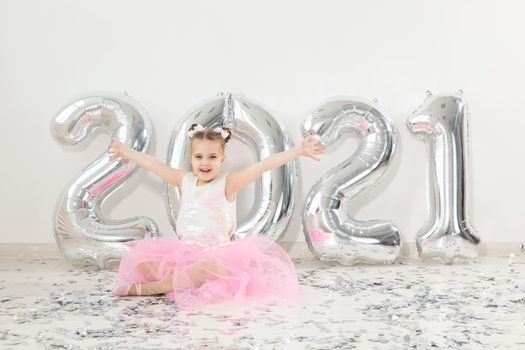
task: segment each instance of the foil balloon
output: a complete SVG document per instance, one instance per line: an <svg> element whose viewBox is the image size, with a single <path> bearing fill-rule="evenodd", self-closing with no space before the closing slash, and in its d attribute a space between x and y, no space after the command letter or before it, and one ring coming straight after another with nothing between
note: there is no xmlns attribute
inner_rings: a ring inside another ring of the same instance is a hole
<svg viewBox="0 0 525 350"><path fill-rule="evenodd" d="M469 164L468 155L469 130L468 123L469 115L468 108L460 91L455 94L443 95L433 95L429 92L426 101L407 119L407 127L413 135L425 141L427 147L428 163L428 182L429 216L427 222L418 232L416 240L419 255L423 258L439 258L445 263L452 263L455 258L473 258L478 255L474 246L480 242L467 214L468 204L467 196L470 183L468 168Z"/></svg>
<svg viewBox="0 0 525 350"><path fill-rule="evenodd" d="M301 126L303 135L313 134L320 138L328 152L334 150L347 134L357 137L359 144L356 152L336 167L330 170L311 188L307 197L302 215L302 225L308 247L319 259L327 261L337 261L344 265L351 265L358 262L377 263L390 263L397 259L400 253L401 239L399 231L391 222L378 220L362 221L354 219L345 209L350 201L377 184L387 169L395 150L396 142L396 133L394 127L377 107L366 101L350 97L342 97L328 100L314 109Z"/></svg>
<svg viewBox="0 0 525 350"><path fill-rule="evenodd" d="M73 264L91 264L101 268L109 267L113 262L118 262L129 248L123 242L157 236L157 226L153 220L145 217L135 217L118 220L107 218L101 210L101 205L114 191L123 186L136 169L136 165L131 162L124 162L117 160L110 161L107 150L86 168L66 189L57 204L54 220L54 234L61 254ZM51 134L58 143L65 145L75 145L85 140L98 129L108 133L139 152L147 152L150 142L152 127L145 111L139 104L125 95L106 92L81 96L71 102L56 115L51 124Z"/></svg>
<svg viewBox="0 0 525 350"><path fill-rule="evenodd" d="M197 123L207 128L220 126L232 128L232 138L240 141L251 149L258 161L271 155L293 147L293 143L283 126L258 104L240 95L220 93L218 95L202 102L191 111L176 128L172 135L168 148L167 163L171 167L191 171L189 155L190 140L187 135L187 131L193 123ZM296 161L292 161L280 167L266 172L255 181L255 190L254 203L248 214L238 220L237 230L231 239L243 238L250 235L261 234L272 240L277 240L285 230L291 218L294 207L297 177L297 166ZM170 222L176 235L180 237L176 229L176 224L180 200L180 190L165 183L165 201Z"/></svg>

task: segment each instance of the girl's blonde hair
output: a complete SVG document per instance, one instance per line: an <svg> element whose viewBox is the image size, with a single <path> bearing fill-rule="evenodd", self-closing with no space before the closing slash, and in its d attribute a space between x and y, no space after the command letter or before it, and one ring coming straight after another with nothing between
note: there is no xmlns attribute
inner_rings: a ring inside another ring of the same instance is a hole
<svg viewBox="0 0 525 350"><path fill-rule="evenodd" d="M221 133L215 131L211 128L207 128L201 131L197 131L193 134L192 139L192 143L194 139L214 141L220 143L223 153L225 149L225 144L231 139L232 133L231 128L223 127L221 128L228 132L228 136L225 138L222 137ZM192 124L188 131L193 131L198 124Z"/></svg>

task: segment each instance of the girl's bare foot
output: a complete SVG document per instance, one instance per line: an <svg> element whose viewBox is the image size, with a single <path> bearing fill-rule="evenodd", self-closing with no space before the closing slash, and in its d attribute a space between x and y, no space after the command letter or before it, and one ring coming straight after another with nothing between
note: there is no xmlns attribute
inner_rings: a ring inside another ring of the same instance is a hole
<svg viewBox="0 0 525 350"><path fill-rule="evenodd" d="M155 284L141 283L140 294L137 293L137 284L133 284L130 288L128 294L132 296L140 295L144 296L151 295L164 294L172 290L170 282L168 285L167 280L164 282Z"/></svg>

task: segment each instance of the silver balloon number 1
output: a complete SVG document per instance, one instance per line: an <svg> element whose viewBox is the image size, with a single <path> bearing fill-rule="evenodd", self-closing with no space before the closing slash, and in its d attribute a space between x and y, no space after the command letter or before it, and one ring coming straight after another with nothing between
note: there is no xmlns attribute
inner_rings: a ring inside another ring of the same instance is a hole
<svg viewBox="0 0 525 350"><path fill-rule="evenodd" d="M144 217L136 217L120 220L106 218L101 211L101 205L107 197L124 184L137 168L132 162L110 161L106 150L103 155L88 166L84 171L67 189L57 204L54 226L55 238L61 253L66 259L75 264L82 263L94 264L100 268L108 267L111 262L118 262L128 249L122 242L158 235L156 223L151 219ZM100 93L79 98L67 105L54 119L51 124L51 134L57 142L66 145L74 145L86 139L96 129L102 129L138 151L146 152L149 146L152 128L146 113L138 104L126 95L107 93Z"/></svg>
<svg viewBox="0 0 525 350"><path fill-rule="evenodd" d="M384 263L393 261L400 255L401 239L399 231L391 222L378 220L360 221L352 218L345 208L345 204L378 183L388 167L396 145L396 135L394 127L372 103L353 98L341 98L330 100L322 104L313 111L302 125L303 135L312 134L319 136L329 152L336 142L341 141L343 134L350 133L357 137L359 141L358 149L352 156L324 175L312 188L308 194L303 212L302 222L304 234L310 250L321 260L335 260L347 266L359 262Z"/></svg>
<svg viewBox="0 0 525 350"><path fill-rule="evenodd" d="M477 253L473 246L479 243L480 239L476 235L467 214L469 181L469 172L467 171L469 151L468 147L469 135L468 121L469 113L461 92L452 95L433 95L429 92L426 100L411 116L407 121L407 127L412 134L423 139L427 146L429 171L428 179L429 217L427 222L420 230L417 235L416 241L419 254L421 258L438 258L447 263L452 263L455 257L466 258L476 257Z"/></svg>

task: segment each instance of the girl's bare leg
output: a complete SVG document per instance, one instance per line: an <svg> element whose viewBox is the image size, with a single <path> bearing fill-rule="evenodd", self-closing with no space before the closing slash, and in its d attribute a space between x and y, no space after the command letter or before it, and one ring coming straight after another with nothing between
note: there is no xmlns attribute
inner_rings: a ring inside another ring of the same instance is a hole
<svg viewBox="0 0 525 350"><path fill-rule="evenodd" d="M137 271L145 278L151 281L154 281L158 279L157 275L159 264L160 266L160 261L154 261L149 261L141 263L137 265Z"/></svg>
<svg viewBox="0 0 525 350"><path fill-rule="evenodd" d="M141 295L147 295L164 294L173 291L175 287L176 290L182 290L190 288L197 288L203 284L207 280L211 280L215 279L220 275L222 276L227 275L227 271L226 267L216 260L210 258L194 264L187 268L183 273L185 273L188 279L182 279L178 278L175 286L173 282L173 276L171 275L162 282L160 283L142 283L141 288ZM136 295L137 293L135 284L130 289L128 295Z"/></svg>
<svg viewBox="0 0 525 350"><path fill-rule="evenodd" d="M196 288L200 287L204 282L218 278L220 276L224 276L228 274L227 268L221 263L217 260L212 258L208 258L192 265L188 268L185 271L188 277ZM181 288L185 288L184 281L181 286Z"/></svg>

